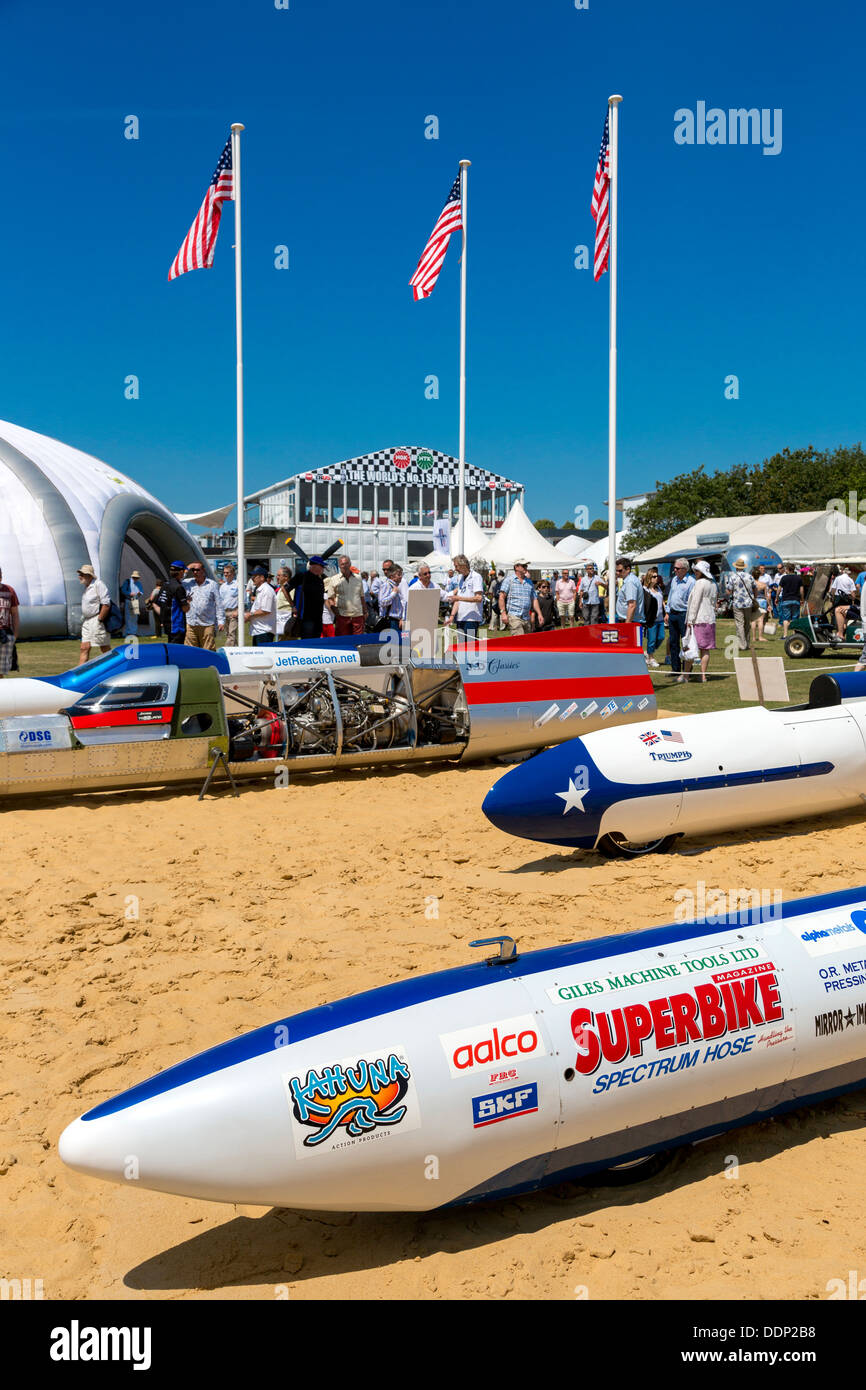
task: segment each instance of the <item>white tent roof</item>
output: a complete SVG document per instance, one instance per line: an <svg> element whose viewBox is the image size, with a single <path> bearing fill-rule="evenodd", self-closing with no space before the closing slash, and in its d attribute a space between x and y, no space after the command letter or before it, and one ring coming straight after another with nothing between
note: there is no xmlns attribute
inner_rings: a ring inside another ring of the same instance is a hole
<svg viewBox="0 0 866 1390"><path fill-rule="evenodd" d="M501 528L485 542L481 555L488 563L497 567L512 566L517 560L524 560L533 568L554 566L558 568L562 563L562 556L557 549L541 536L528 517L521 502L517 499L512 506Z"/></svg>
<svg viewBox="0 0 866 1390"><path fill-rule="evenodd" d="M555 549L561 556L572 557L580 555L593 543L575 532L564 537L554 544Z"/></svg>
<svg viewBox="0 0 866 1390"><path fill-rule="evenodd" d="M476 555L480 555L489 539L479 525L471 511L467 510L464 516L464 552L470 560ZM432 550L422 560L413 562L416 569L422 563L427 563L432 569L436 568L447 571L450 566L448 558ZM451 537L452 545L456 545L458 527L456 523L451 527Z"/></svg>
<svg viewBox="0 0 866 1390"><path fill-rule="evenodd" d="M572 554L569 558L576 565L582 565L591 560L601 572L607 567L609 542L607 535L599 540L588 544L576 555ZM616 535L615 554L622 554L622 542L625 531L618 531Z"/></svg>
<svg viewBox="0 0 866 1390"><path fill-rule="evenodd" d="M728 533L730 545L762 545L777 551L784 560L804 562L841 561L866 558L866 526L835 510L708 518L652 547L636 557L640 562L659 560L675 551L696 549L699 535L714 533Z"/></svg>
<svg viewBox="0 0 866 1390"><path fill-rule="evenodd" d="M235 507L237 503L233 502L226 506L220 507L207 512L194 514L175 514L178 521L185 525L222 526L230 513Z"/></svg>

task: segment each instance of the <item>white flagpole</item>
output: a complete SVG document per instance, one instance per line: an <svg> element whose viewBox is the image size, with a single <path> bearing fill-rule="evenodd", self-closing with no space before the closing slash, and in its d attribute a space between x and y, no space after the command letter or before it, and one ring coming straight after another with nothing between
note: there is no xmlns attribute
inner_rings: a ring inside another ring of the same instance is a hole
<svg viewBox="0 0 866 1390"><path fill-rule="evenodd" d="M459 163L461 174L461 217L463 232L463 239L461 263L460 316L460 371L459 394L459 502L456 554L464 551L464 517L466 504L465 489L466 361L466 305L467 239L468 173L471 161L462 159Z"/></svg>
<svg viewBox="0 0 866 1390"><path fill-rule="evenodd" d="M241 178L240 135L245 128L243 124L233 123L231 127L232 153L233 197L235 205L235 273L236 307L236 424L237 446L237 504L238 568L237 573L238 595L238 646L245 646L245 597L247 577L246 570L244 521L244 458L243 391L242 312L241 245Z"/></svg>
<svg viewBox="0 0 866 1390"><path fill-rule="evenodd" d="M616 590L616 400L617 374L617 208L618 172L618 107L623 98L619 95L611 95L609 99L609 164L610 178L609 201L610 236L609 245L610 314L609 345L609 458L608 498L609 521L608 571L608 621L615 622Z"/></svg>

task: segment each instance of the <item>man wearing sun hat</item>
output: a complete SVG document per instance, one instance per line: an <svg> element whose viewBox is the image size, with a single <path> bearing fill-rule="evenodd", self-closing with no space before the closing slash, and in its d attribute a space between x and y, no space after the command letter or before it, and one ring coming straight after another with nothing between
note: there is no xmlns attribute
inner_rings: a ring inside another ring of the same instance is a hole
<svg viewBox="0 0 866 1390"><path fill-rule="evenodd" d="M755 597L755 582L747 567L746 559L740 555L734 562L734 568L728 577L727 590L731 600L738 644L741 651L748 650L753 604Z"/></svg>
<svg viewBox="0 0 866 1390"><path fill-rule="evenodd" d="M79 664L88 662L92 645L99 646L103 654L111 651L111 641L105 623L110 611L111 602L108 590L104 583L96 578L93 566L86 564L79 567L78 576L83 588L82 601L82 625Z"/></svg>
<svg viewBox="0 0 866 1390"><path fill-rule="evenodd" d="M140 616L145 611L144 607L145 597L143 588L141 584L141 576L139 570L133 570L129 578L120 585L120 596L125 618L124 636L137 635L139 626Z"/></svg>
<svg viewBox="0 0 866 1390"><path fill-rule="evenodd" d="M253 591L250 602L251 608L247 616L253 646L272 644L276 634L277 614L276 592L267 581L267 570L262 566L257 566L253 571L251 577Z"/></svg>

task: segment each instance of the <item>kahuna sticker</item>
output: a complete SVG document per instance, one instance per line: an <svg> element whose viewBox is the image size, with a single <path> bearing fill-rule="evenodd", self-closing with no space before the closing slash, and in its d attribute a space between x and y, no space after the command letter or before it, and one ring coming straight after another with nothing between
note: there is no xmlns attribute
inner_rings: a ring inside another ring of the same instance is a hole
<svg viewBox="0 0 866 1390"><path fill-rule="evenodd" d="M285 1075L283 1079L292 1116L295 1150L298 1157L309 1157L321 1152L341 1151L419 1128L420 1112L412 1072L403 1047L343 1059L309 1070L303 1075Z"/></svg>

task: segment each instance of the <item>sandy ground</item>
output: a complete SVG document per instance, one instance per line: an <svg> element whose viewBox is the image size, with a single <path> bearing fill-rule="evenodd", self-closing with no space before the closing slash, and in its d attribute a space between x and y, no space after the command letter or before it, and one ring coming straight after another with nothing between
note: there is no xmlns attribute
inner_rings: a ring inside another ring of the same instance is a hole
<svg viewBox="0 0 866 1390"><path fill-rule="evenodd" d="M735 1133L680 1156L662 1176L631 1188L569 1186L476 1210L428 1215L317 1215L233 1208L96 1182L67 1171L56 1156L57 1134L80 1111L192 1053L284 1015L417 972L466 963L471 939L505 930L530 949L674 919L677 888L757 886L792 896L862 883L863 822L855 815L708 842L684 841L673 855L625 863L545 849L503 836L480 815L481 799L501 769L480 766L295 778L287 789L247 787L237 802L224 793L199 806L194 794L110 795L6 810L1 945L4 1048L0 1098L0 1274L43 1279L44 1298L620 1298L827 1298L827 1281L866 1269L864 1130L866 1096L863 1092ZM738 1177L724 1177L730 1155L739 1161ZM460 850L443 848L458 833Z"/></svg>

